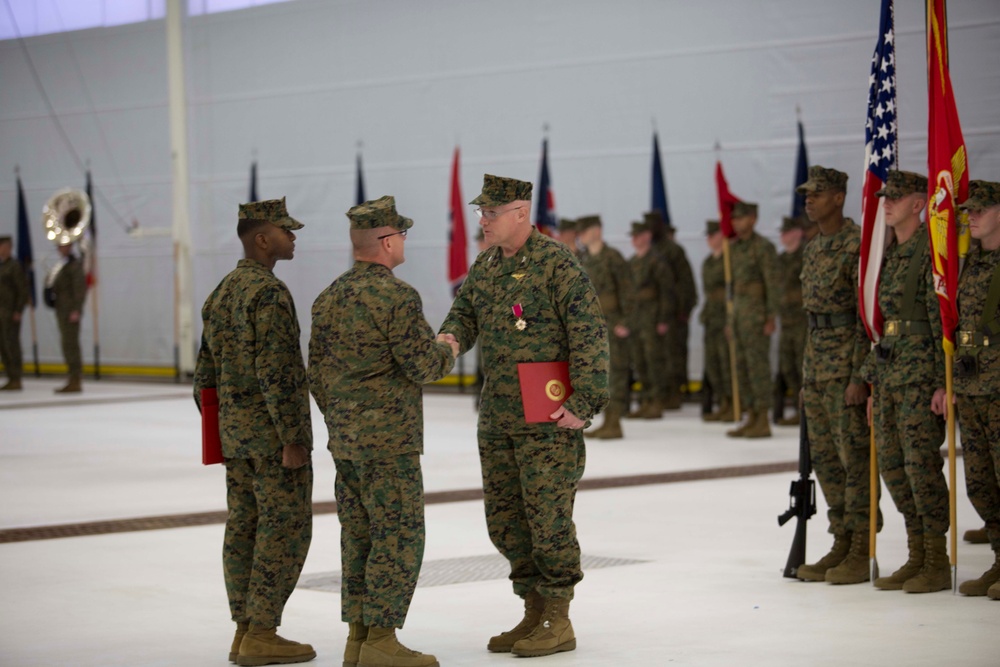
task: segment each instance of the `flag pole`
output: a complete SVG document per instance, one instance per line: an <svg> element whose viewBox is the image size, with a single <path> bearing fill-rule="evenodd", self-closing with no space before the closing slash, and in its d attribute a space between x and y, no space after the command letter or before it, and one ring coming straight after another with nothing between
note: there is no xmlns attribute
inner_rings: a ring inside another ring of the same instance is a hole
<svg viewBox="0 0 1000 667"><path fill-rule="evenodd" d="M946 387L947 423L949 481L950 557L953 590L953 594L957 594L958 587L957 574L957 500L956 496L957 472L957 466L955 408L953 400L953 351L945 348Z"/></svg>
<svg viewBox="0 0 1000 667"><path fill-rule="evenodd" d="M726 297L727 340L729 351L729 360L733 402L732 400L734 420L738 424L741 420L742 411L740 399L736 352L735 339L733 327L734 323L733 282L729 239L727 235L723 233L723 246L724 274ZM717 140L714 147L717 162L721 162L721 145Z"/></svg>
<svg viewBox="0 0 1000 667"><path fill-rule="evenodd" d="M870 390L872 406L871 418L868 423L870 443L870 458L869 462L870 474L869 482L870 486L869 527L870 580L873 586L879 575L879 571L876 553L878 521L878 503L880 486L874 424L874 385L870 385Z"/></svg>

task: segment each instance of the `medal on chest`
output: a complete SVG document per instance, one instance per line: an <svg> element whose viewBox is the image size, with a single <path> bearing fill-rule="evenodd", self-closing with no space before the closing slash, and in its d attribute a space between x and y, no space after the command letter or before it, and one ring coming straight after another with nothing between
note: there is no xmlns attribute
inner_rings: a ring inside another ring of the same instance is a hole
<svg viewBox="0 0 1000 667"><path fill-rule="evenodd" d="M527 324L523 317L523 309L521 304L515 304L511 309L514 316L516 318L515 327L517 330L522 331L526 328Z"/></svg>

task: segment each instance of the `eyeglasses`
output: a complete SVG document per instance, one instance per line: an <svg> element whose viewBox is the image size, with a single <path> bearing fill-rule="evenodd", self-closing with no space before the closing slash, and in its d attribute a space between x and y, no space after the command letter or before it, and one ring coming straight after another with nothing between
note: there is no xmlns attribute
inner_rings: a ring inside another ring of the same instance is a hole
<svg viewBox="0 0 1000 667"><path fill-rule="evenodd" d="M392 236L399 235L405 238L407 235L408 230L402 230L400 231L376 237L379 240L387 238Z"/></svg>
<svg viewBox="0 0 1000 667"><path fill-rule="evenodd" d="M501 211L493 210L486 210L479 208L474 209L475 212L480 219L485 219L489 221L496 220L500 215L523 208L524 208L524 205Z"/></svg>

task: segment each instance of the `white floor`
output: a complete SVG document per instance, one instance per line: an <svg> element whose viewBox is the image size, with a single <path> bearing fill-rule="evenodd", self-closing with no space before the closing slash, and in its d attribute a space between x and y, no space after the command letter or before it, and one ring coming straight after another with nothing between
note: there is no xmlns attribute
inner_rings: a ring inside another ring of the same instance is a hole
<svg viewBox="0 0 1000 667"><path fill-rule="evenodd" d="M840 666L845 665L1000 665L1000 603L943 593L920 595L877 591L869 585L841 586L797 582L781 577L793 531L792 524L779 529L775 519L787 506L791 473L580 492L575 515L584 554L645 562L587 571L571 611L579 643L577 651L537 660L544 665ZM222 525L0 544L0 666L225 666L231 633L220 563ZM198 417L187 386L90 381L80 397L54 397L56 381L28 379L24 393L0 396L0 529L224 509L224 470L200 465ZM771 440L728 440L721 425L703 425L693 404L662 422L627 422L625 441L589 441L587 477L592 478L794 460L797 455L797 428L778 429ZM485 652L486 638L520 619L520 605L504 579L418 588L401 639L415 649L436 654L442 666L508 664L517 658ZM428 491L478 488L480 482L475 443L475 417L469 397L428 395L425 402L426 433L425 486ZM338 594L299 588L287 604L283 635L313 644L319 655L312 664L339 667L346 630L339 620ZM426 561L495 554L487 537L480 501L428 505ZM339 570L337 518L317 514L305 575ZM890 573L906 558L903 526L886 493L882 500L887 524L878 541L881 571ZM315 410L315 500L333 500L334 469L325 447L325 428ZM959 545L959 581L977 576L993 563L988 546ZM829 545L822 507L809 526L809 560L815 560ZM959 529L982 526L965 496L959 462Z"/></svg>

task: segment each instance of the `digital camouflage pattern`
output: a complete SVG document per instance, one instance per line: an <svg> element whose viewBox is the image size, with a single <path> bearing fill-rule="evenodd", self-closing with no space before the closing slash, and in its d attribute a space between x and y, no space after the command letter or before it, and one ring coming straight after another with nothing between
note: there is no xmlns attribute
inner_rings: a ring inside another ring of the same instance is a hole
<svg viewBox="0 0 1000 667"><path fill-rule="evenodd" d="M609 370L610 407L622 412L627 410L630 399L629 370L629 339L617 336L612 330L617 326L628 326L635 311L636 297L629 265L619 251L605 244L596 255L586 251L582 253L580 263L590 279L597 293L601 308L607 323L610 359ZM594 224L581 217L577 225L581 231Z"/></svg>
<svg viewBox="0 0 1000 667"><path fill-rule="evenodd" d="M253 260L240 259L236 269L226 276L207 299L202 309L203 335L195 370L194 387L195 400L200 403L200 390L216 386L219 398L219 419L223 456L227 458L251 458L279 454L285 445L297 444L312 450L312 430L305 370L300 345L300 331L293 301L287 287L267 267Z"/></svg>
<svg viewBox="0 0 1000 667"><path fill-rule="evenodd" d="M55 302L54 306L60 337L62 352L71 376L78 376L82 374L82 354L80 344L80 329L87 289L85 273L81 261L73 255L60 268L52 283L51 288L54 294ZM78 312L80 317L74 322L69 321L72 312Z"/></svg>
<svg viewBox="0 0 1000 667"><path fill-rule="evenodd" d="M341 524L341 617L343 621L385 628L403 628L422 562L425 542L424 501L422 472L418 453L396 456L358 460L335 459L337 474L335 492L338 516Z"/></svg>
<svg viewBox="0 0 1000 667"><path fill-rule="evenodd" d="M312 535L312 482L313 472L311 463L294 470L283 467L281 451L270 454L253 455L248 458L226 459L227 504L229 515L226 524L223 551L223 567L232 620L238 622L251 622L264 628L280 626L284 606L295 587L308 553Z"/></svg>
<svg viewBox="0 0 1000 667"><path fill-rule="evenodd" d="M586 461L582 431L561 429L553 423L526 424L524 418L517 373L519 362L568 361L570 380L574 390L563 406L580 419L588 420L604 408L608 400L608 349L607 328L594 287L569 248L533 230L522 248L508 258L496 247L479 254L457 296L440 332L454 334L465 352L478 340L483 353L485 377L479 416L479 445L484 483L488 531L496 547L511 563L515 593L522 596L532 587L545 597L572 598L574 584L581 578L579 549L571 516L575 494ZM526 325L520 330L512 308L519 305Z"/></svg>
<svg viewBox="0 0 1000 667"><path fill-rule="evenodd" d="M577 219L575 225L575 230L579 233L595 226L601 226L602 224L600 217L596 215L590 215L588 216L584 216Z"/></svg>
<svg viewBox="0 0 1000 667"><path fill-rule="evenodd" d="M531 199L532 189L532 183L510 178L497 176L489 174L484 174L484 181L481 193L476 198L469 202L472 205L491 207L501 206L516 201L526 201Z"/></svg>
<svg viewBox="0 0 1000 667"><path fill-rule="evenodd" d="M907 195L917 193L926 194L928 189L928 181L927 177L914 172L898 170L892 170L888 172L887 181L883 187L874 194L878 197L888 197L894 199L902 198Z"/></svg>
<svg viewBox="0 0 1000 667"><path fill-rule="evenodd" d="M785 381L786 387L796 403L802 384L802 369L807 332L807 321L802 302L802 287L800 275L802 270L804 243L796 251L779 253L777 261L777 269L781 296L778 313L780 321L779 348L779 369Z"/></svg>
<svg viewBox="0 0 1000 667"><path fill-rule="evenodd" d="M238 220L252 220L269 223L285 230L297 230L303 228L303 224L290 216L287 211L284 196L280 199L267 200L242 204L239 205Z"/></svg>
<svg viewBox="0 0 1000 667"><path fill-rule="evenodd" d="M421 299L414 288L394 276L390 269L380 264L358 261L319 295L312 306L312 330L309 345L309 379L311 391L325 419L329 434L329 448L335 459L362 460L423 452L422 384L443 378L453 368L454 360L449 345L435 342L435 334L423 316Z"/></svg>
<svg viewBox="0 0 1000 667"><path fill-rule="evenodd" d="M220 435L226 471L228 515L223 552L223 564L233 621L253 623L265 628L280 625L282 607L295 586L311 541L312 463L295 470L282 467L282 452L285 445L297 445L312 450L312 431L305 371L300 345L300 331L291 293L269 268L254 260L241 259L210 295L202 308L203 334L194 374L194 398L199 407L201 389L215 387L218 393Z"/></svg>
<svg viewBox="0 0 1000 667"><path fill-rule="evenodd" d="M23 359L20 338L20 321L14 322L14 315L23 312L29 301L28 285L25 273L20 262L12 257L0 263L0 359L10 380L19 380L23 373Z"/></svg>
<svg viewBox="0 0 1000 667"><path fill-rule="evenodd" d="M834 169L815 165L809 168L807 181L796 188L797 194L806 194L810 192L823 192L829 190L833 190L846 192L846 186L848 179L848 174Z"/></svg>
<svg viewBox="0 0 1000 667"><path fill-rule="evenodd" d="M981 180L970 180L968 197L963 203L959 205L959 208L966 211L975 210L984 210L993 206L1000 205L1000 183Z"/></svg>
<svg viewBox="0 0 1000 667"><path fill-rule="evenodd" d="M860 241L860 229L849 219L845 219L842 228L834 234L817 236L805 246L802 275L803 305L809 315L835 316L836 326L809 329L803 366L804 404L813 465L829 508L830 533L840 535L867 529L869 524L869 497L870 447L865 405L846 406L844 396L848 384L862 384L861 367L870 345L858 313L857 294Z"/></svg>
<svg viewBox="0 0 1000 667"><path fill-rule="evenodd" d="M633 286L636 296L636 305L628 326L632 333L630 337L630 354L635 375L642 388L643 400L666 399L666 375L661 371L669 361L664 358L666 336L657 333L657 325L661 323L668 324L676 319L676 281L670 268L651 248L644 257L634 256L629 260Z"/></svg>
<svg viewBox="0 0 1000 667"><path fill-rule="evenodd" d="M954 391L957 397L957 411L962 439L963 462L969 499L985 523L993 552L1000 553L1000 487L997 476L1000 465L1000 401L996 400L1000 392L1000 346L994 345L991 340L991 346L957 346L956 361L966 355L977 359L977 373L970 377L954 377ZM993 275L1000 269L1000 251L985 252L977 244L967 256L959 282L958 291L959 331L982 331L983 310ZM987 207L980 202L972 208Z"/></svg>
<svg viewBox="0 0 1000 667"><path fill-rule="evenodd" d="M774 245L754 231L747 239L736 238L731 241L730 252L734 296L732 329L736 343L737 370L739 377L741 398L749 409L765 412L772 399L772 381L770 363L770 336L763 334L766 320L775 318L778 313L780 291L777 270L777 257Z"/></svg>
<svg viewBox="0 0 1000 667"><path fill-rule="evenodd" d="M705 301L700 314L700 321L703 325L704 339L705 371L714 393L721 397L732 398L732 390L729 345L725 335L727 317L726 310L726 291L724 259L722 255L716 256L710 254L702 261L701 276Z"/></svg>
<svg viewBox="0 0 1000 667"><path fill-rule="evenodd" d="M688 382L688 343L690 314L697 304L697 290L692 270L684 249L676 242L665 236L655 244L654 249L665 260L676 280L676 318L670 324L667 336L667 352L663 355L665 362L663 373L667 378L669 394L676 394L681 386Z"/></svg>
<svg viewBox="0 0 1000 667"><path fill-rule="evenodd" d="M391 227L400 231L407 230L413 226L413 220L399 214L396 210L394 196L385 195L376 200L370 200L351 208L347 213L350 223L350 228L355 230L368 229L377 229L383 227Z"/></svg>
<svg viewBox="0 0 1000 667"><path fill-rule="evenodd" d="M943 387L945 374L940 312L935 291L926 228L920 225L912 238L901 244L894 241L884 253L878 287L878 303L885 322L921 321L929 323L929 333L892 335L900 326L885 327L879 346L869 352L861 373L873 386L873 418L879 470L897 508L903 516L908 534L945 535L949 526L949 502L940 449L945 437L945 422L929 409L936 388ZM904 296L909 268L914 261L923 267L911 311L907 309ZM879 347L884 362L879 362Z"/></svg>
<svg viewBox="0 0 1000 667"><path fill-rule="evenodd" d="M755 203L743 201L739 201L734 204L732 210L732 217L757 216L758 212L758 205Z"/></svg>
<svg viewBox="0 0 1000 667"><path fill-rule="evenodd" d="M573 219L561 218L558 223L557 230L560 232L573 231L577 231L577 221Z"/></svg>
<svg viewBox="0 0 1000 667"><path fill-rule="evenodd" d="M510 576L514 593L522 598L533 589L544 598L573 599L575 586L583 577L580 561L580 549L572 516L576 490L585 468L586 458L584 440L580 431L556 429L517 436L479 430L479 447L484 483L484 497L488 531L491 541L512 566Z"/></svg>

